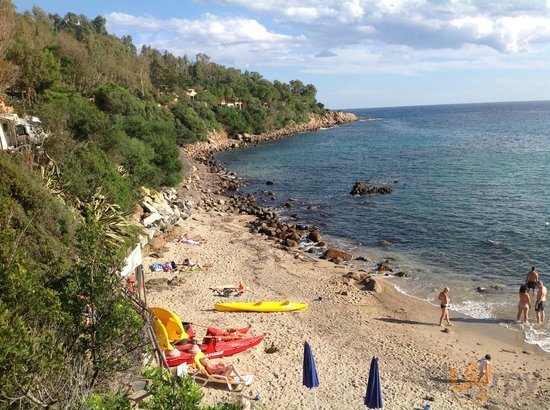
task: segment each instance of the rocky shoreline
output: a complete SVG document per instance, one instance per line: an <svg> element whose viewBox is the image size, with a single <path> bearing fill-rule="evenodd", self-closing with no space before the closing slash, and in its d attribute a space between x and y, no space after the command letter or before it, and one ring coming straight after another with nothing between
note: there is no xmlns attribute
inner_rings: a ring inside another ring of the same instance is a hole
<svg viewBox="0 0 550 410"><path fill-rule="evenodd" d="M183 148L184 160L191 169L191 173L178 190L170 187L159 193L143 189L143 198L133 220L140 225L144 233L140 238L145 254L161 250L168 241L181 235L185 220L192 215L193 210L211 212L251 215L256 218L249 223L250 233L264 235L286 250L299 253L299 258L312 258L311 254L321 255L320 258L336 264L344 264L355 259L364 262L370 262L363 256L357 257L342 249L332 247L323 240L322 234L317 228L295 223L283 222L277 212L259 205L253 194L243 195L239 190L246 182L211 158L215 153L265 141L284 138L298 133L317 130L321 127L336 125L360 120L355 115L338 112L331 112L324 116L316 116L308 123L298 126L259 135L238 143L234 140L221 138L217 143L201 143ZM392 258L386 258L382 261L372 261L374 268L369 272L355 273L345 278L375 292L378 288L372 274L407 276L406 272L398 271L391 266ZM201 192L200 197L188 198L191 192ZM268 190L267 195L276 195Z"/></svg>
<svg viewBox="0 0 550 410"><path fill-rule="evenodd" d="M444 332L437 325L439 308L422 301L399 294L382 276L392 274L394 260L371 261L365 269L355 268L346 260L354 255L331 255L328 261L314 257L303 247L291 245L309 240L312 245L322 245L322 234L314 228L283 222L275 211L259 206L254 196L239 194L244 181L202 153L195 158L182 151L183 160L187 162L189 172L181 186L160 192L146 191L139 211L135 216L138 223L150 223L146 228L155 232L152 240L143 238L147 244L144 248L148 302L153 306L165 306L192 323L211 323L219 327L252 325L257 332L269 332L269 342L279 348L279 353L269 354L258 348L224 361L256 372L258 380L250 393L260 394L262 407L300 409L309 407L311 395L301 384L301 365L304 337L312 344L319 373L325 382L319 389L319 401L327 408L363 409L364 388L368 375L368 359L374 355L380 355L382 383L389 408L414 408L420 400L428 401L442 409L477 409L487 404L496 409L508 402L521 407L534 403L524 393L521 383L523 378L547 368L550 359L535 347L516 340L514 333L495 324L482 323L453 315L456 325ZM210 288L241 281L247 285L245 300L292 300L310 302L309 308L302 313L262 315L214 312L212 303L223 299L212 294ZM495 379L489 389L455 390L448 377L452 369L463 369L469 361L491 351L495 362ZM180 262L185 257L211 266L200 272L179 273L147 271L150 264L167 261ZM541 400L548 399L550 378L532 385L531 396ZM221 389L205 389L205 399L210 402L230 397ZM205 238L201 244L190 244L172 238Z"/></svg>
<svg viewBox="0 0 550 410"><path fill-rule="evenodd" d="M214 153L230 149L234 149L256 144L267 141L280 139L301 133L315 131L324 128L329 128L338 125L358 121L362 119L351 113L346 113L339 111L329 111L322 115L310 114L310 120L306 123L291 126L276 130L270 131L260 134L239 134L231 136L224 132L213 132L209 134L208 141L199 142L183 147L190 157L197 159L208 160Z"/></svg>

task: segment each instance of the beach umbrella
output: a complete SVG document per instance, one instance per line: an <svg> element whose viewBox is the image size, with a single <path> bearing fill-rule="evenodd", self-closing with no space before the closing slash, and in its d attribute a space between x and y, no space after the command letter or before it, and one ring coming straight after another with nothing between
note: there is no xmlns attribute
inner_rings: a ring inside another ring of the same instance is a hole
<svg viewBox="0 0 550 410"><path fill-rule="evenodd" d="M317 400L316 389L319 385L319 381L314 360L309 343L306 340L304 347L303 372L303 385L310 389L313 389L315 402L315 408L318 409L318 404Z"/></svg>
<svg viewBox="0 0 550 410"><path fill-rule="evenodd" d="M376 409L383 408L383 404L382 391L380 381L378 366L378 358L374 356L371 362L365 400L365 405L370 409Z"/></svg>

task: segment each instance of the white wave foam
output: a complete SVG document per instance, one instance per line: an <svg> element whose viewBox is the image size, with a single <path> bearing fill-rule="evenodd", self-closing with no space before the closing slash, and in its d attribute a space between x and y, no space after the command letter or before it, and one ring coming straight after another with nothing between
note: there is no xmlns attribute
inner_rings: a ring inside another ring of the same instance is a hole
<svg viewBox="0 0 550 410"><path fill-rule="evenodd" d="M524 332L525 342L537 345L546 352L550 352L550 331L535 324L530 324L525 326L524 327Z"/></svg>
<svg viewBox="0 0 550 410"><path fill-rule="evenodd" d="M467 315L476 319L485 319L494 317L493 313L497 303L488 303L485 301L479 301L467 300L460 303L456 304L451 303L450 308L451 309Z"/></svg>

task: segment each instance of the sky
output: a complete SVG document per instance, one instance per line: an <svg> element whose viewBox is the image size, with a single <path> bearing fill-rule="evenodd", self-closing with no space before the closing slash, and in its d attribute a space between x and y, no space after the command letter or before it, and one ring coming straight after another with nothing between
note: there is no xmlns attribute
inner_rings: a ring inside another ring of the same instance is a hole
<svg viewBox="0 0 550 410"><path fill-rule="evenodd" d="M101 15L106 18L108 32L117 36L130 35L139 50L143 43L179 55L187 55L192 61L198 53L205 53L215 62L226 66L260 73L266 79L286 82L296 79L316 87L318 99L328 108L335 109L485 102L550 100L550 0L212 0L132 0L12 0L20 13L36 5L48 12L63 15L69 12L86 15L91 18Z"/></svg>

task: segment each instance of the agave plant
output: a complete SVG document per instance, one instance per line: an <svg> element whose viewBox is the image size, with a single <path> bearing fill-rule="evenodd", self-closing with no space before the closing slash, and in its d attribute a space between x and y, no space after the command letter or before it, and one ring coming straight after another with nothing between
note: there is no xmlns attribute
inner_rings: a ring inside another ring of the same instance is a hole
<svg viewBox="0 0 550 410"><path fill-rule="evenodd" d="M56 170L51 167L40 166L41 176L45 187L50 193L58 198L61 202L65 204L66 197L61 184L56 174Z"/></svg>
<svg viewBox="0 0 550 410"><path fill-rule="evenodd" d="M118 165L116 169L119 174L124 178L128 178L129 177L129 173L123 165Z"/></svg>
<svg viewBox="0 0 550 410"><path fill-rule="evenodd" d="M86 202L79 201L79 207L83 218L86 222L94 224L102 229L111 244L116 246L124 244L125 240L132 236L130 229L131 225L129 219L129 214L122 211L118 205L109 203L106 198L102 193L102 189L98 188L92 196L90 200Z"/></svg>

